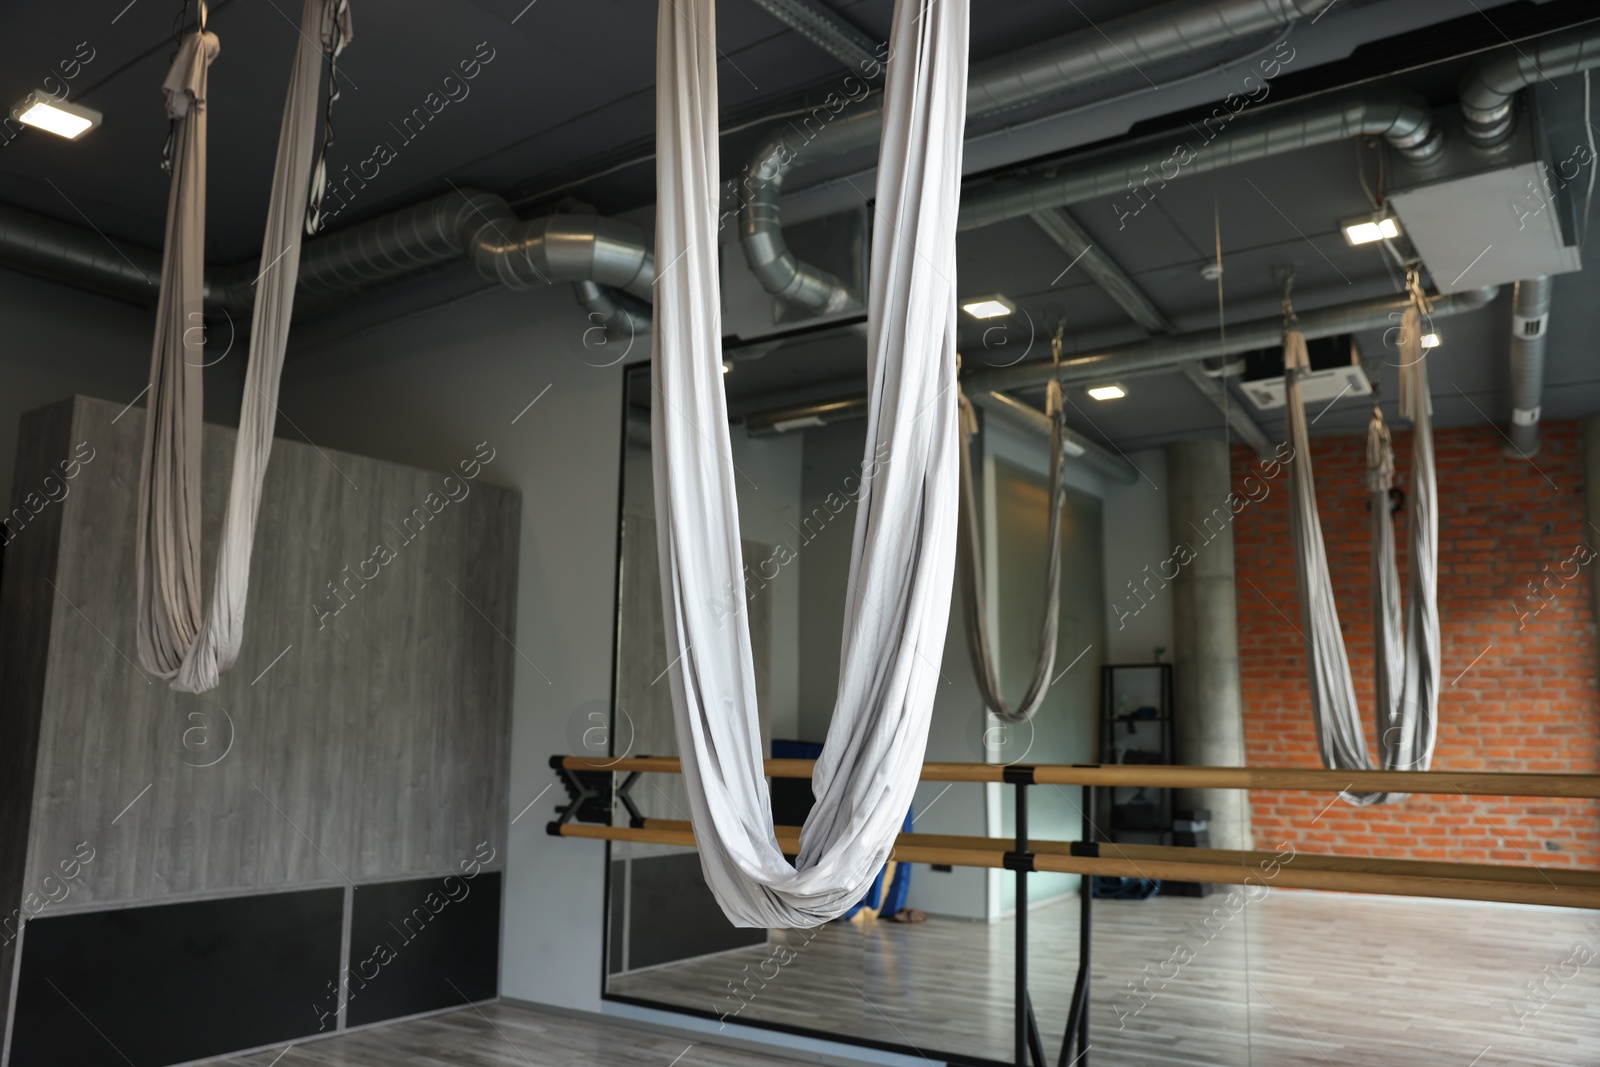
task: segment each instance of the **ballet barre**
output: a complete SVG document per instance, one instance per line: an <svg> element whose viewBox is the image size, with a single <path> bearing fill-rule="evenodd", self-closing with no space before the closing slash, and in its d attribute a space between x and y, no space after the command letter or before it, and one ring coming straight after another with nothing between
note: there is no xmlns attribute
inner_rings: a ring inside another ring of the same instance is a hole
<svg viewBox="0 0 1600 1067"><path fill-rule="evenodd" d="M1273 790L1317 793L1380 792L1440 795L1600 799L1600 775L1478 771L1351 771L1304 768L926 762L919 777L924 781L1009 784L1014 787L1015 838L901 833L889 858L899 861L1014 871L1016 879L1014 994L1016 1067L1048 1067L1027 987L1027 874L1041 872L1243 886L1246 897L1255 886L1569 907L1600 910L1600 872L1567 868L1412 860L1313 853L1122 844L1096 840L1095 788L1125 786L1183 789ZM554 756L549 759L570 797L547 832L562 837L695 848L695 835L688 821L645 817L630 795L642 773L682 773L677 757L600 757ZM1030 786L1082 787L1082 840L1038 840L1028 836L1028 795ZM1078 969L1061 1056L1062 1063L1087 1064L1092 886L1086 882L1080 889ZM764 761L765 774L773 778L811 778L815 760L772 759ZM800 827L776 826L773 837L787 855L799 853ZM612 825L615 804L627 809L628 826Z"/></svg>
<svg viewBox="0 0 1600 1067"><path fill-rule="evenodd" d="M1092 787L1141 786L1156 788L1312 791L1317 792L1387 792L1444 795L1549 797L1572 799L1600 799L1600 775L1477 771L1348 771L1317 768L1212 767L1136 764L1014 764L931 762L923 764L921 781L1013 784L1018 777L1031 776L1031 784ZM556 756L550 762L556 770L635 773L681 773L681 763L676 757L627 757L611 758ZM811 778L815 760L771 759L763 761L768 778Z"/></svg>

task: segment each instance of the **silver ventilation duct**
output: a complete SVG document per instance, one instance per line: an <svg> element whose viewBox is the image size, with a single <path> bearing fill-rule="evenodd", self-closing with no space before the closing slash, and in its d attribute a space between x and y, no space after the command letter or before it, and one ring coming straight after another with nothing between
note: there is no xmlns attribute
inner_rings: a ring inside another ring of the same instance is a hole
<svg viewBox="0 0 1600 1067"><path fill-rule="evenodd" d="M1185 55L1242 42L1262 34L1282 30L1298 19L1317 16L1337 0L1176 0L974 65L969 72L967 117L971 120L1072 89L1079 89ZM830 273L800 262L787 247L781 228L780 200L783 182L795 164L877 145L881 128L880 104L846 85L844 96L830 96L839 106L818 106L799 128L785 127L753 155L742 180L741 237L749 266L767 291L789 302L826 312L840 310L855 299L848 289Z"/></svg>
<svg viewBox="0 0 1600 1067"><path fill-rule="evenodd" d="M1512 46L1475 65L1460 84L1459 96L1468 136L1473 142L1485 146L1496 146L1508 141L1515 124L1514 99L1518 91L1539 81L1600 67L1600 27L1582 26Z"/></svg>
<svg viewBox="0 0 1600 1067"><path fill-rule="evenodd" d="M161 269L161 254L135 245L114 245L94 232L0 203L0 265L121 299L154 305L158 292Z"/></svg>
<svg viewBox="0 0 1600 1067"><path fill-rule="evenodd" d="M1538 451L1548 320L1554 282L1548 275L1518 282L1514 290L1513 321L1510 348L1510 367L1512 410L1508 436L1511 446L1507 454L1527 459Z"/></svg>
<svg viewBox="0 0 1600 1067"><path fill-rule="evenodd" d="M1228 326L1224 342L1215 328L1142 340L1061 361L1059 369L1049 360L1039 360L1004 368L980 369L970 359L962 383L969 392L1013 390L1040 387L1058 375L1065 384L1079 384L1170 371L1186 363L1279 345L1284 326L1280 315ZM1410 298L1399 295L1298 312L1298 328L1309 339L1395 326ZM1433 298L1433 316L1439 319L1484 307L1499 293L1496 286Z"/></svg>
<svg viewBox="0 0 1600 1067"><path fill-rule="evenodd" d="M497 195L467 190L447 194L306 242L302 255L296 299L309 302L340 298L464 258L472 259L481 275L513 289L562 282L574 282L579 301L614 329L647 332L654 263L646 232L629 222L593 214L567 213L522 222ZM161 254L135 246L113 245L97 234L0 204L0 264L139 303L152 304L157 297ZM254 303L255 262L207 270L207 300L246 320Z"/></svg>
<svg viewBox="0 0 1600 1067"><path fill-rule="evenodd" d="M1038 175L1009 176L988 181L963 194L958 225L962 231L1101 197L1123 200L1126 210L1118 210L1119 218L1135 214L1170 180L1209 172L1318 145L1365 136L1381 136L1408 158L1423 160L1436 154L1443 142L1424 99L1405 93L1362 93L1287 105L1264 116L1242 119L1207 143L1199 132L1174 142L1171 136L1114 150L1081 163L1070 162Z"/></svg>

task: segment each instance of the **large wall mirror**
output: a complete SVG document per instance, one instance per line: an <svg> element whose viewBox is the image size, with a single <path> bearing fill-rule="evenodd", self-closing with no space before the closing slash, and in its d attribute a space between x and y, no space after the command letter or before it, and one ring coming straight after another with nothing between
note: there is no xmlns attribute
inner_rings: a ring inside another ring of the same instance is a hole
<svg viewBox="0 0 1600 1067"><path fill-rule="evenodd" d="M1004 872L914 865L886 872L878 893L851 917L806 931L736 929L725 920L704 883L696 852L678 847L621 842L610 844L605 996L735 1023L810 1032L962 1062L1005 1062L1012 1043L1009 983L984 976L1010 973L1013 878ZM865 392L860 334L846 328L808 336L756 358L730 359L727 381L748 597L741 610L750 628L767 754L814 756L833 714L843 614L866 430L863 418L772 420L763 413ZM1061 616L1055 685L1033 724L1007 728L985 712L973 679L956 593L928 750L928 760L1078 762L1094 759L1104 624L1102 505L1089 478L1081 488L1070 479L1062 528ZM585 735L589 754L676 754L659 587L650 440L651 392L648 366L627 374L615 692L612 728ZM973 454L980 476L992 632L997 635L1002 681L1013 698L1024 689L1034 661L1044 600L1048 492L1046 441L999 424L986 428ZM1034 994L1041 1027L1058 1047L1076 970L1077 878L1034 874L1030 884ZM1000 785L923 783L907 816L917 832L993 836L1012 833L1012 797ZM1079 789L1037 789L1031 798L1030 827L1040 837L1076 839L1084 822ZM645 774L630 793L647 818L688 819L680 778ZM774 816L780 824L800 824L812 803L809 781L773 782ZM799 396L783 391L801 358L812 368L831 359L841 374L835 383Z"/></svg>

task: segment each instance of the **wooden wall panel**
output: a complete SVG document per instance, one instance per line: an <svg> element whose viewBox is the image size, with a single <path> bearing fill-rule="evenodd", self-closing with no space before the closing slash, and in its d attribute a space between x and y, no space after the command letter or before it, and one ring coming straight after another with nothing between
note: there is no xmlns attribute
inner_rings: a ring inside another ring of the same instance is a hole
<svg viewBox="0 0 1600 1067"><path fill-rule="evenodd" d="M47 870L85 841L96 851L56 910L447 872L472 857L481 841L503 852L519 508L518 493L469 481L279 439L274 448L256 540L244 647L219 688L202 696L176 693L136 665L134 535L143 411L79 397L70 403L71 432L37 456L52 460L65 442L89 441L96 453L58 509L61 524L54 610L26 614L49 631L26 877ZM235 432L207 425L204 440L204 576L209 591ZM7 563L7 595L32 596L46 574L20 574ZM23 645L10 631L4 636L8 663ZM18 487L36 479L19 462ZM378 545L394 554L381 566Z"/></svg>

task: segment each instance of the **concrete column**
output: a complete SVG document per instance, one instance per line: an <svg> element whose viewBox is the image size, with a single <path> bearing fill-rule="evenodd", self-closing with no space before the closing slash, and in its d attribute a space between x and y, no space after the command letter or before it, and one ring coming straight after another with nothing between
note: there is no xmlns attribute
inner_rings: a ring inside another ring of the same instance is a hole
<svg viewBox="0 0 1600 1067"><path fill-rule="evenodd" d="M1173 607L1176 745L1179 762L1192 765L1241 766L1245 763L1232 514L1227 503L1231 487L1228 451L1222 439L1216 437L1176 442L1166 446L1169 532L1177 559L1188 558L1173 581ZM1178 805L1210 808L1213 848L1251 849L1249 793L1230 790L1181 791Z"/></svg>

